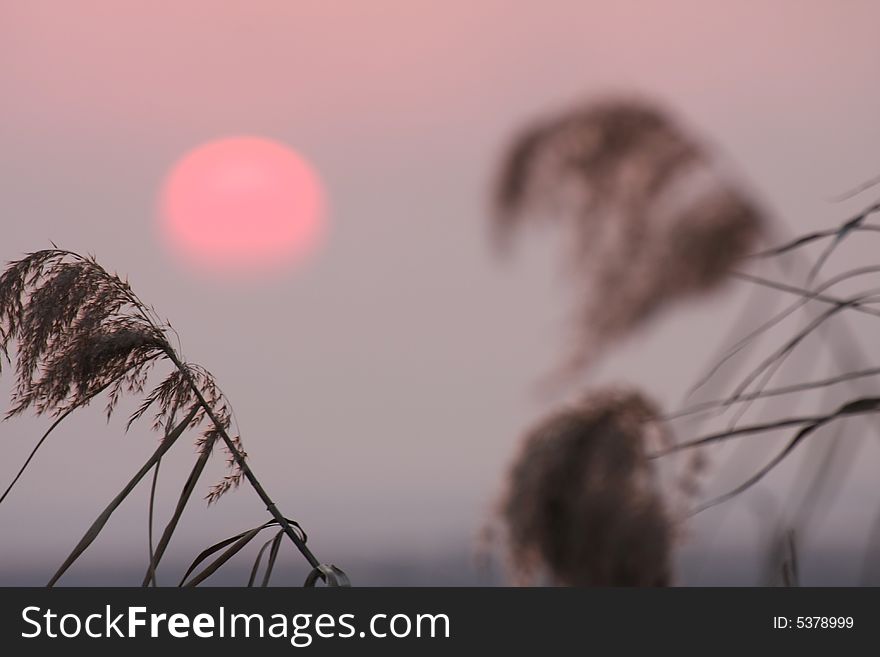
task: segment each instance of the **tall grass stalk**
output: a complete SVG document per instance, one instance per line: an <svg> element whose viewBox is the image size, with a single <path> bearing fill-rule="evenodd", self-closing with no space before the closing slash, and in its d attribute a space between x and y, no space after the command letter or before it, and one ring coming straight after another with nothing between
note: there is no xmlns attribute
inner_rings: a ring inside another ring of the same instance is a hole
<svg viewBox="0 0 880 657"><path fill-rule="evenodd" d="M229 433L233 422L231 406L208 369L185 361L172 345L168 335L177 334L169 322L160 320L155 311L136 296L128 282L104 270L94 258L55 248L32 253L10 264L0 278L0 364L14 362L9 349L14 346L16 380L7 419L29 410L56 418L0 499L2 503L53 430L74 411L86 406L98 395L107 391L106 415L109 420L123 392L145 396L126 424L126 428L153 410L153 429L164 435L157 450L102 512L49 582L51 587L99 535L112 514L148 472L155 468L150 494L149 562L143 584L155 583L156 570L215 445L226 450L229 473L205 496L210 505L245 479L265 505L280 533L290 540L312 568L312 574L330 583L347 585L347 579L336 567L325 568L306 545L305 536L281 513L250 467L239 436ZM159 461L184 432L202 426L197 443L199 455L157 546L153 549L152 525ZM155 364L163 360L173 365L170 373L149 392L144 392ZM326 572L341 573L329 579Z"/></svg>

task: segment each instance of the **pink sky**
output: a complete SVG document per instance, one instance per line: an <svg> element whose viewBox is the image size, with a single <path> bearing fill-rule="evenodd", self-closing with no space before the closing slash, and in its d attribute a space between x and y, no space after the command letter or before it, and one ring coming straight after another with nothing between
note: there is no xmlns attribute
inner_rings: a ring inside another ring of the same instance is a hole
<svg viewBox="0 0 880 657"><path fill-rule="evenodd" d="M836 221L853 206L828 206L827 198L879 172L880 98L878 84L880 6L872 2L428 2L315 2L18 2L0 8L0 206L5 228L1 254L4 261L56 241L128 274L135 288L178 328L188 357L214 370L234 402L254 469L315 538L316 550L339 562L358 551L379 560L391 550L429 557L468 547L498 490L503 470L524 428L549 409L532 395L534 382L556 361L567 306L547 245L539 244L507 269L492 260L485 229L486 192L497 156L511 132L538 113L612 89L658 98L711 138L788 224L799 231ZM172 162L199 143L233 134L260 134L297 148L316 166L325 186L332 227L323 250L308 268L273 283L228 290L191 277L168 258L154 232L156 194ZM145 428L120 439L118 422L108 430L94 414L73 422L44 453L0 514L0 521L20 524L15 536L0 535L0 575L20 560L49 573L115 487L153 445ZM729 300L665 325L605 366L600 376L636 380L671 405L714 348L694 342L689 331L713 330L736 310ZM242 490L211 511L193 508L193 533L181 538L180 558L261 516L251 492ZM83 568L145 551L141 507L132 507L133 520L119 519L111 537L93 547ZM0 481L6 481L46 421L27 418L0 428L9 450L0 469ZM66 518L63 530L32 521L45 512ZM113 467L93 470L87 455L99 450ZM677 360L669 344L688 345L694 362ZM168 500L178 487L168 466Z"/></svg>

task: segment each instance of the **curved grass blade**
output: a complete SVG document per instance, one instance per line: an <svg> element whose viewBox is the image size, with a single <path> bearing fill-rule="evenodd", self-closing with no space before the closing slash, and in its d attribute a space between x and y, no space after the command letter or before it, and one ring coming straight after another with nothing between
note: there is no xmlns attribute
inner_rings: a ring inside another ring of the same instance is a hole
<svg viewBox="0 0 880 657"><path fill-rule="evenodd" d="M846 303L846 300L839 297L824 294L824 291L844 281L866 275L880 272L880 266L865 266L846 271L831 278L815 288L809 289L776 281L745 272L733 272L731 276L738 279L758 285L800 296L806 302L814 300L831 305L838 305ZM854 303L849 307L858 312L880 317L880 312L866 303ZM804 304L801 303L793 306L792 311Z"/></svg>
<svg viewBox="0 0 880 657"><path fill-rule="evenodd" d="M776 360L772 362L765 371L762 379L758 384L755 392L762 393L772 379L798 345L808 336L823 325L829 319L854 303L878 298L875 294L880 293L880 288L874 288L857 297L846 300L841 304L830 309L825 313L820 315L802 331L795 335L783 349ZM747 401L737 411L731 422L731 426L735 426L752 405L754 401ZM736 391L738 399L746 388L741 388Z"/></svg>
<svg viewBox="0 0 880 657"><path fill-rule="evenodd" d="M737 427L713 433L695 439L671 445L648 456L652 459L660 458L675 453L704 446L718 442L722 442L741 436L770 432L791 427L801 426L820 421L826 416L802 416L798 417L791 417L769 422Z"/></svg>
<svg viewBox="0 0 880 657"><path fill-rule="evenodd" d="M148 543L150 563L154 563L153 521L154 517L155 498L158 476L161 463L161 459L159 459L154 468L149 499L148 524ZM152 586L157 588L155 569L151 569L151 578Z"/></svg>
<svg viewBox="0 0 880 657"><path fill-rule="evenodd" d="M784 544L785 554L782 565L782 577L783 585L787 587L796 587L800 586L800 582L799 571L794 529L791 529L785 533Z"/></svg>
<svg viewBox="0 0 880 657"><path fill-rule="evenodd" d="M785 459L797 446L807 434L812 432L818 426L813 425L803 429L774 457L754 474L741 484L732 490L709 501L695 508L689 515L695 515L727 501L744 492L756 484Z"/></svg>
<svg viewBox="0 0 880 657"><path fill-rule="evenodd" d="M846 305L846 300L823 294L824 291L845 280L872 273L880 273L880 266L871 266L850 270L832 278L813 290L809 290L789 285L744 272L734 272L730 275L738 279L758 285L799 295L801 298L764 322L735 343L692 386L687 393L689 397L706 384L724 364L739 353L752 341L781 322L797 310L814 299L831 305ZM856 302L845 306L856 311L880 317L880 312L862 302Z"/></svg>
<svg viewBox="0 0 880 657"><path fill-rule="evenodd" d="M113 382L109 382L97 390L86 400L81 403L70 407L59 416L46 431L33 449L13 480L5 490L0 498L0 505L4 501L12 489L16 484L27 468L39 449L54 430L69 415L109 387Z"/></svg>
<svg viewBox="0 0 880 657"><path fill-rule="evenodd" d="M784 395L832 386L841 383L850 382L857 379L872 377L880 375L880 367L851 371L835 376L802 383L783 386L745 394L733 403L737 404L764 398ZM670 414L663 417L663 421L670 421L708 411L725 405L727 400L720 399L705 402L688 407Z"/></svg>
<svg viewBox="0 0 880 657"><path fill-rule="evenodd" d="M835 203L848 200L870 189L875 186L880 185L880 176L878 176L867 180L855 187L837 196L831 198L830 201Z"/></svg>
<svg viewBox="0 0 880 657"><path fill-rule="evenodd" d="M755 380L770 368L784 360L796 347L818 327L833 316L856 303L860 303L880 293L880 288L876 288L844 300L838 304L822 313L761 363L744 379L727 400L728 405L740 399Z"/></svg>
<svg viewBox="0 0 880 657"><path fill-rule="evenodd" d="M223 540L211 546L200 553L189 567L179 583L179 587L193 587L205 580L236 554L264 529L281 524L276 520L272 519L261 525ZM225 547L227 548L224 552L189 581L186 580L196 568L209 557ZM307 537L296 522L286 519L289 526L297 531L299 540L305 544Z"/></svg>
<svg viewBox="0 0 880 657"><path fill-rule="evenodd" d="M880 231L880 226L862 223L867 217L880 211L880 202L870 206L854 217L843 223L841 227L826 230L818 231L801 236L780 246L763 251L753 255L754 258L761 258L777 256L794 250L818 240L839 235L842 227L857 222L857 225L850 230L876 232Z"/></svg>
<svg viewBox="0 0 880 657"><path fill-rule="evenodd" d="M807 285L812 285L819 272L824 265L833 253L853 231L858 229L864 222L868 215L867 213L863 213L846 222L838 229L837 233L822 252L809 272L807 280Z"/></svg>
<svg viewBox="0 0 880 657"><path fill-rule="evenodd" d="M180 582L179 587L194 587L206 579L243 548L264 529L275 521L267 521L266 523L218 543L208 548L197 557ZM206 559L226 546L230 546L217 558L190 580L186 581L187 577Z"/></svg>
<svg viewBox="0 0 880 657"><path fill-rule="evenodd" d="M166 435L157 449L143 466L97 518L46 586L52 587L66 571L92 543L106 524L112 514L148 472L154 467L156 463L171 447L184 432L198 410L194 407L187 417L171 432Z"/></svg>
<svg viewBox="0 0 880 657"><path fill-rule="evenodd" d="M274 537L266 541L260 549L254 562L248 582L247 587L253 587L259 567L261 563L264 552L275 540Z"/></svg>
<svg viewBox="0 0 880 657"><path fill-rule="evenodd" d="M751 327L753 317L759 317L767 313L767 302L758 294L764 290L755 285L751 290L748 298L741 311L737 313L737 319L728 330L726 336L720 342L715 354L709 361L714 365L703 373L691 387L686 391L684 401L689 399L696 394L699 389L706 385L715 377L716 386L723 386L726 379L732 377L735 372L716 378L717 373L721 368L734 354L729 354L731 349L737 349L737 353L749 345L749 339L739 339L732 347L727 346L741 336Z"/></svg>
<svg viewBox="0 0 880 657"><path fill-rule="evenodd" d="M32 450L27 458L12 481L0 497L0 505L3 502L16 484L40 448L52 432L74 409L71 408L56 419L43 435L36 445Z"/></svg>
<svg viewBox="0 0 880 657"><path fill-rule="evenodd" d="M211 453L211 445L205 445L190 474L183 488L174 511L163 532L142 582L143 587L148 586L158 565L162 558L187 504L203 472Z"/></svg>
<svg viewBox="0 0 880 657"><path fill-rule="evenodd" d="M880 397L869 397L850 401L831 413L817 418L806 426L800 429L788 444L764 466L744 482L732 490L709 501L693 510L690 515L694 515L729 500L750 488L762 479L785 459L804 439L821 427L841 417L876 412L880 411Z"/></svg>
<svg viewBox="0 0 880 657"><path fill-rule="evenodd" d="M266 504L266 508L307 561L314 567L320 563L269 496L246 461L246 455L240 448L226 430L226 424L221 420L206 398L193 376L192 368L187 367L170 347L166 347L165 353L174 365L179 369L202 408L205 414L213 424L217 434L222 439L237 470L239 477L231 479L227 477L226 482L233 481L237 482L242 478L248 481L261 500ZM209 495L209 502L230 488L220 485L217 490Z"/></svg>
<svg viewBox="0 0 880 657"><path fill-rule="evenodd" d="M813 290L809 290L789 285L744 272L734 272L730 275L741 280L765 287L799 295L801 298L758 326L734 344L692 385L687 394L688 398L711 380L723 365L739 353L755 339L781 322L797 310L814 299L832 305L844 304L845 300L821 293L845 280L863 275L880 272L880 265L854 269L835 276ZM860 312L880 317L880 311L858 302L847 307Z"/></svg>
<svg viewBox="0 0 880 657"><path fill-rule="evenodd" d="M283 535L284 535L283 531L277 533L272 542L272 546L270 552L261 586L264 587L268 587L269 581L274 568Z"/></svg>

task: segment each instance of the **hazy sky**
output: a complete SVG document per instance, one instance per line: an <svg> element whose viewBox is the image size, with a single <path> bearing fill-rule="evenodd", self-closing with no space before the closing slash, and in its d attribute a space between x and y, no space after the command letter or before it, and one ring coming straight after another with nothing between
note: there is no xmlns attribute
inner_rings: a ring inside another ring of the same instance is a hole
<svg viewBox="0 0 880 657"><path fill-rule="evenodd" d="M6 261L50 244L96 254L103 265L127 274L136 290L178 328L186 358L211 368L232 400L253 468L283 510L303 523L319 556L326 561L389 563L400 557L432 562L469 551L523 430L552 407L534 394L534 383L556 363L564 347L567 301L552 240L531 239L510 263L498 263L488 245L485 214L494 165L512 131L544 111L611 91L638 92L671 108L724 151L780 219L798 232L840 220L854 205L830 205L828 198L879 172L880 90L878 84L880 6L873 2L465 2L19 2L0 0L0 259ZM228 285L191 275L167 256L155 231L156 197L163 177L179 155L207 140L238 134L260 135L286 143L308 158L321 176L329 206L329 230L323 249L306 265L277 280ZM106 427L96 410L74 418L55 435L0 512L0 583L26 570L31 584L46 580L96 514L155 447L146 425L122 437L122 415ZM734 292L700 309L686 309L608 355L596 378L635 381L671 406L709 357L738 307ZM263 520L257 496L244 487L207 511L195 503L173 551L184 561L208 544ZM146 560L146 486L75 569L127 566L134 582ZM0 483L8 482L48 421L28 417L3 424ZM162 467L162 502L168 510L191 463L191 448L180 446ZM421 582L444 583L444 576L426 569ZM0 395L7 396L11 378L0 378Z"/></svg>

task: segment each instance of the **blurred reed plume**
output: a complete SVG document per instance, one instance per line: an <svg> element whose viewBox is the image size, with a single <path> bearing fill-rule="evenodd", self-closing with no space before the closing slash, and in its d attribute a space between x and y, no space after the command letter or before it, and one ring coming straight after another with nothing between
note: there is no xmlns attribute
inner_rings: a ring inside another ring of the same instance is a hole
<svg viewBox="0 0 880 657"><path fill-rule="evenodd" d="M514 561L521 575L544 571L558 584L646 585L668 583L672 524L679 524L670 493L684 493L687 516L711 509L750 490L798 451L806 451L788 505L761 505L762 518L772 517L768 555L773 579L794 586L800 579L797 556L810 529L840 491L839 481L857 462L856 436L845 436L844 422L880 412L880 393L871 382L880 372L847 327L844 316L880 317L880 288L862 283L880 272L880 266L867 263L821 278L836 251L855 234L880 231L869 219L880 212L880 203L874 202L838 225L796 237L758 253L757 245L785 229L767 218L756 202L722 170L712 150L651 103L614 97L540 119L515 137L501 163L495 192L493 226L503 248L527 225L560 224L569 250L566 272L574 282L578 305L576 331L561 382L569 383L611 345L675 300L711 291L726 281L767 292L750 300L718 355L688 393L691 403L660 421L655 407L636 393L594 392L574 408L552 415L529 434L511 470L502 512ZM701 499L705 455L719 445L735 443L751 455L746 471ZM833 371L811 379L807 374L817 363L817 349L810 350L794 381L772 385L779 372L816 337L830 357ZM691 455L676 489L660 491L655 470L673 454ZM782 443L749 444L740 437L788 432ZM798 401L817 390L821 395L808 413L792 413ZM685 439L675 444L664 426L679 419L689 422L675 429ZM668 438L645 452L645 431ZM779 340L767 354L757 352L762 340ZM846 199L876 186L876 179L846 195ZM746 424L743 416L758 409L764 416ZM785 294L793 300L777 313L776 302ZM755 458L769 447L771 455L755 465ZM778 267L779 278L766 275L766 267ZM802 312L805 321L787 330ZM811 246L819 249L814 258L806 256ZM873 533L880 536L880 512Z"/></svg>
<svg viewBox="0 0 880 657"><path fill-rule="evenodd" d="M566 368L570 373L589 366L604 347L639 325L670 301L715 288L724 280L731 268L753 248L764 227L765 219L754 201L724 174L709 149L653 104L629 99L612 99L583 105L538 121L515 137L501 163L495 194L494 228L501 243L506 245L525 221L562 223L570 250L568 263L579 300L576 347Z"/></svg>
<svg viewBox="0 0 880 657"><path fill-rule="evenodd" d="M156 584L155 571L209 458L219 444L226 451L229 474L208 490L207 501L212 504L246 478L265 504L273 519L259 527L252 537L268 526L279 526L279 536L287 535L322 579L329 580L325 573L330 571L337 582L344 583L344 575L320 564L305 544L305 536L296 523L282 516L249 468L239 435L232 434L232 408L211 374L201 366L183 361L168 339L175 330L134 294L128 282L104 270L95 259L56 248L33 253L9 265L0 279L0 365L13 363L12 346L14 350L16 380L7 419L29 410L55 418L0 499L1 504L54 429L72 412L87 405L101 393L107 392L106 414L109 421L123 393L143 396L142 402L128 420L127 428L149 412L153 414L152 427L162 436L156 451L99 516L50 581L52 586L98 536L112 514L149 472L154 471L150 496L149 561L143 585ZM183 433L198 428L198 458L155 550L152 539L152 521L157 475L162 458ZM148 392L147 387L153 367L163 361L171 365L171 371ZM232 555L224 553L223 561L209 565L209 575Z"/></svg>
<svg viewBox="0 0 880 657"><path fill-rule="evenodd" d="M554 584L576 586L665 586L671 582L671 557L674 528L659 487L654 465L647 457L649 445L669 444L669 437L654 404L637 391L601 389L588 394L580 404L552 415L529 433L511 469L502 511L515 570L524 581L533 580L538 574L548 575Z"/></svg>
<svg viewBox="0 0 880 657"><path fill-rule="evenodd" d="M741 325L689 392L689 397L712 383L728 390L661 417L654 406L635 393L594 392L579 406L553 415L529 434L512 468L503 513L515 562L521 572L548 571L558 584L650 584L651 578L635 576L619 564L637 564L648 573L663 572L671 547L671 524L685 520L671 510L671 490L660 491L650 473L673 455L694 454L679 485L689 504L685 517L720 506L759 486L774 471L804 451L786 503L767 503L767 491L763 491L759 521L770 524L767 545L767 582L798 586L803 576L798 564L807 537L837 498L849 473L858 465L859 446L870 432L880 436L876 417L866 430L852 430L848 422L880 413L880 393L876 382L880 369L846 324L847 317L861 319L870 330L880 313L880 290L872 280L880 273L880 265L844 259L842 271L825 276L825 268L839 249L855 235L880 232L880 225L869 220L880 213L880 202L874 202L832 228L807 233L756 254L727 276L737 283L776 294L774 302L762 297L739 314ZM750 456L744 473L735 470L736 458L725 462L737 484L723 483L698 500L705 451L733 443ZM880 518L878 510L864 568L866 578L875 574ZM775 378L800 355L809 369L800 368L795 380L773 386ZM821 376L807 376L826 349L832 370ZM781 275L778 279L755 270L777 264ZM652 485L633 490L630 479L638 474ZM674 441L668 425L681 421L688 422L675 430L684 439ZM791 412L802 399L811 405L806 412ZM797 267L779 262L781 257L800 259ZM775 307L783 295L793 298L780 309ZM773 344L764 354L758 348L763 340ZM756 420L743 421L749 412L762 414ZM645 450L647 435L659 438ZM805 256L811 246L819 249L813 257ZM712 422L717 428L701 428L700 424Z"/></svg>

